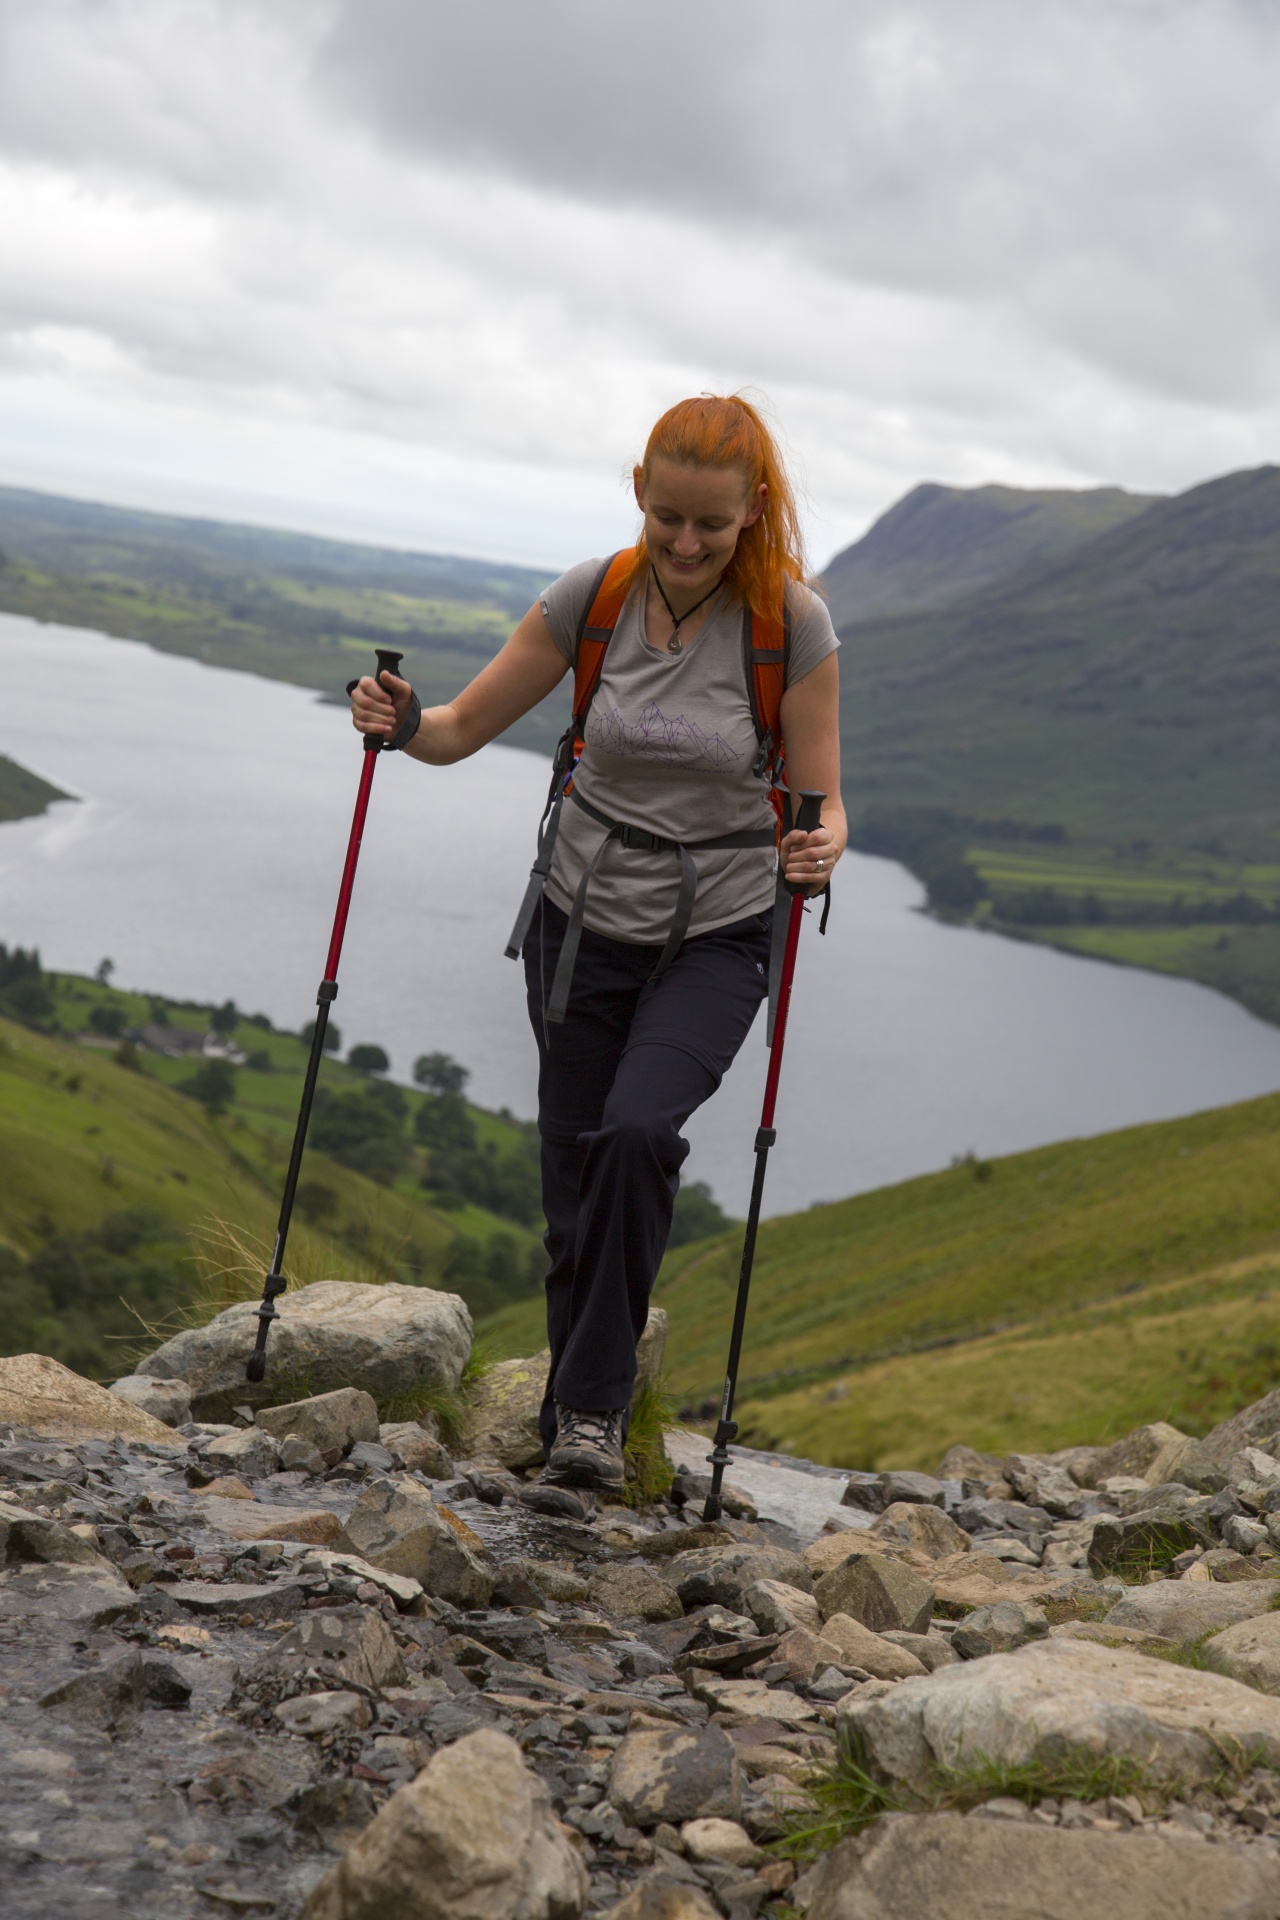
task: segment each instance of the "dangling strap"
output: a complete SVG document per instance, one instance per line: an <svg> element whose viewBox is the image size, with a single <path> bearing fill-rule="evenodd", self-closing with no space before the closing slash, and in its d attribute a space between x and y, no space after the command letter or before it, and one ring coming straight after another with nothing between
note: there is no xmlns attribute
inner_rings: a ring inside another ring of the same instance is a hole
<svg viewBox="0 0 1280 1920"><path fill-rule="evenodd" d="M572 763L576 729L572 722L557 747L546 805L539 824L535 859L521 904L505 950L505 957L518 960L528 935L533 915L549 874L559 829L564 793L564 775Z"/></svg>

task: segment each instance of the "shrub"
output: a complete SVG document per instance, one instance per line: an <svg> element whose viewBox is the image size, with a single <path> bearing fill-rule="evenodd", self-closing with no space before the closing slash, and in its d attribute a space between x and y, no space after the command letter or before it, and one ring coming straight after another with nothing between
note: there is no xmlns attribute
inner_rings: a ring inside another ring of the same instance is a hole
<svg viewBox="0 0 1280 1920"><path fill-rule="evenodd" d="M340 1029L331 1021L326 1029L323 1045L323 1050L327 1053L338 1053L341 1049L341 1038ZM298 1037L309 1050L313 1040L317 1021L313 1020L300 1030Z"/></svg>
<svg viewBox="0 0 1280 1920"><path fill-rule="evenodd" d="M235 1072L230 1062L224 1059L213 1058L203 1062L196 1072L177 1084L178 1091L200 1102L212 1117L224 1113L234 1099L236 1084Z"/></svg>
<svg viewBox="0 0 1280 1920"><path fill-rule="evenodd" d="M27 951L19 947L10 950L0 943L0 1012L24 1024L37 1025L51 1019L55 1010L53 998L45 978L37 949Z"/></svg>
<svg viewBox="0 0 1280 1920"><path fill-rule="evenodd" d="M355 1071L367 1074L382 1074L388 1072L390 1065L389 1057L381 1046L368 1043L361 1043L352 1046L347 1055L347 1064Z"/></svg>
<svg viewBox="0 0 1280 1920"><path fill-rule="evenodd" d="M413 1132L420 1144L430 1147L474 1149L476 1145L475 1127L463 1099L456 1093L444 1093L426 1097L420 1104L414 1117Z"/></svg>
<svg viewBox="0 0 1280 1920"><path fill-rule="evenodd" d="M446 1147L432 1149L421 1183L425 1189L434 1190L446 1206L453 1195L521 1225L533 1225L540 1216L541 1198L536 1136L532 1155L527 1148L502 1156L491 1142L478 1149Z"/></svg>
<svg viewBox="0 0 1280 1920"><path fill-rule="evenodd" d="M190 1293L194 1275L189 1247L171 1221L156 1211L132 1209L107 1215L94 1230L53 1236L26 1262L10 1250L0 1247L0 1289L6 1306L1 1352L40 1351L89 1377L112 1378L125 1370L119 1344L138 1333L138 1317L159 1319Z"/></svg>
<svg viewBox="0 0 1280 1920"><path fill-rule="evenodd" d="M212 1013L210 1025L213 1031L222 1034L229 1034L234 1032L241 1019L234 1002L230 999Z"/></svg>
<svg viewBox="0 0 1280 1920"><path fill-rule="evenodd" d="M273 1071L273 1063L270 1053L264 1049L256 1049L248 1054L244 1064L248 1070L263 1073L269 1073Z"/></svg>
<svg viewBox="0 0 1280 1920"><path fill-rule="evenodd" d="M668 1248L675 1248L727 1230L734 1224L716 1202L706 1181L681 1183L674 1205L672 1224L667 1243Z"/></svg>
<svg viewBox="0 0 1280 1920"><path fill-rule="evenodd" d="M88 1017L88 1025L92 1031L109 1037L118 1038L123 1034L125 1023L125 1015L123 1009L118 1006L102 1004L91 1007Z"/></svg>
<svg viewBox="0 0 1280 1920"><path fill-rule="evenodd" d="M415 1084L437 1095L462 1095L471 1072L446 1053L438 1051L418 1057L412 1069Z"/></svg>
<svg viewBox="0 0 1280 1920"><path fill-rule="evenodd" d="M320 1088L317 1093L311 1125L311 1145L342 1163L382 1184L390 1185L406 1164L409 1148L402 1129L407 1105L402 1089L386 1083L372 1082L366 1085L335 1090Z"/></svg>

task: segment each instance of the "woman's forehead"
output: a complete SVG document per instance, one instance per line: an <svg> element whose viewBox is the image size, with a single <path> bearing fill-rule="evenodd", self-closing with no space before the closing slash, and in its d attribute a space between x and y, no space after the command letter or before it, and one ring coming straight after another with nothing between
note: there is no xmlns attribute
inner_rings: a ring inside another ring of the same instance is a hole
<svg viewBox="0 0 1280 1920"><path fill-rule="evenodd" d="M647 505L651 507L668 506L692 518L711 513L736 513L742 508L749 486L748 476L734 468L686 465L657 455L652 461L644 490Z"/></svg>

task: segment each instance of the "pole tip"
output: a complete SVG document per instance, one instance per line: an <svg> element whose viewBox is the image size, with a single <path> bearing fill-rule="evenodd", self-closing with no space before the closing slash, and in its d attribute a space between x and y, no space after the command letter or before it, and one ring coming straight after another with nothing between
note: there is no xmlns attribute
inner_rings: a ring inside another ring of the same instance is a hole
<svg viewBox="0 0 1280 1920"><path fill-rule="evenodd" d="M721 1501L713 1496L708 1496L703 1508L702 1519L704 1523L712 1523L720 1520L722 1511Z"/></svg>
<svg viewBox="0 0 1280 1920"><path fill-rule="evenodd" d="M245 1371L245 1376L248 1381L254 1383L262 1383L265 1373L265 1355L256 1352L251 1355L246 1364Z"/></svg>

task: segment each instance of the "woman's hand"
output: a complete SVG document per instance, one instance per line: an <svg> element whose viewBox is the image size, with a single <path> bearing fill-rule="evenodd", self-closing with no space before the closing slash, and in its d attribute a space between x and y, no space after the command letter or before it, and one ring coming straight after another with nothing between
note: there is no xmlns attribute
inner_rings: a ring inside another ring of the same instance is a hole
<svg viewBox="0 0 1280 1920"><path fill-rule="evenodd" d="M793 830L783 838L780 853L784 877L791 885L802 886L809 892L821 891L828 881L841 849L831 829L824 824L809 833Z"/></svg>
<svg viewBox="0 0 1280 1920"><path fill-rule="evenodd" d="M412 689L407 682L385 670L377 679L366 675L358 681L351 696L353 726L363 734L389 739L396 733L408 714Z"/></svg>

